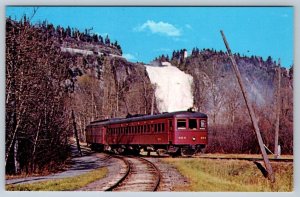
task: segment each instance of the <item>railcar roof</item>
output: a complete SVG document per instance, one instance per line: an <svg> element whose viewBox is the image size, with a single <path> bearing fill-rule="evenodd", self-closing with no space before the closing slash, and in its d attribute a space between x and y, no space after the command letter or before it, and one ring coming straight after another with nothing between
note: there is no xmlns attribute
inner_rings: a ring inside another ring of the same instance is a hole
<svg viewBox="0 0 300 197"><path fill-rule="evenodd" d="M127 118L117 118L102 120L91 122L91 125L113 124L130 123L128 122L142 121L158 119L163 118L175 118L173 117L180 118L207 118L207 115L203 113L198 112L180 111L176 111L178 112L165 113L153 115L147 115L135 117Z"/></svg>

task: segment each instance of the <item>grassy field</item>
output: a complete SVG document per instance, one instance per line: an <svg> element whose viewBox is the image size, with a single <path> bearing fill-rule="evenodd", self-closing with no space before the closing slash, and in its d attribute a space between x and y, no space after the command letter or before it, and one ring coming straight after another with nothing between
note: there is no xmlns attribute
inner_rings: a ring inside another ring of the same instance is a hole
<svg viewBox="0 0 300 197"><path fill-rule="evenodd" d="M30 184L7 185L6 186L6 190L9 191L70 191L78 189L83 187L97 180L105 177L108 171L107 168L98 168L100 169L93 170L87 173L77 176L63 179L55 180L43 181Z"/></svg>
<svg viewBox="0 0 300 197"><path fill-rule="evenodd" d="M198 157L203 157L207 158L211 157L216 158L214 157L223 158L246 158L261 159L262 157L262 155L260 154L227 154L216 153L212 154L203 154ZM291 159L291 160L293 159L293 155L281 155L280 158L283 159ZM274 159L274 155L269 155L267 156L271 159Z"/></svg>
<svg viewBox="0 0 300 197"><path fill-rule="evenodd" d="M165 158L161 161L174 165L182 175L188 178L190 183L188 187L177 186L176 191L221 191L254 192L259 192L264 191L268 192L272 191L285 192L293 192L293 163L271 163L276 177L276 182L272 184L265 178L263 176L261 172L253 162L237 160L215 160L196 158Z"/></svg>

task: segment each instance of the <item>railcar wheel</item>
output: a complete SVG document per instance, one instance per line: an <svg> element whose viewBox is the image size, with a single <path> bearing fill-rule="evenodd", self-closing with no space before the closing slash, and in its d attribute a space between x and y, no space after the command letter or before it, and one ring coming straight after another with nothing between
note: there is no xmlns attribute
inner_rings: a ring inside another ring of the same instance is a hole
<svg viewBox="0 0 300 197"><path fill-rule="evenodd" d="M140 154L140 149L136 148L132 150L132 154L137 156L138 155Z"/></svg>
<svg viewBox="0 0 300 197"><path fill-rule="evenodd" d="M178 148L176 152L170 153L169 154L173 157L180 157L182 153L181 148Z"/></svg>
<svg viewBox="0 0 300 197"><path fill-rule="evenodd" d="M196 152L195 155L203 155L205 153L206 147L205 145L200 145L196 148Z"/></svg>
<svg viewBox="0 0 300 197"><path fill-rule="evenodd" d="M195 154L197 150L195 149L193 149L189 147L185 148L181 148L181 156L186 156L190 157Z"/></svg>
<svg viewBox="0 0 300 197"><path fill-rule="evenodd" d="M91 150L94 151L99 152L103 152L104 148L103 145L97 144L91 144L90 147Z"/></svg>

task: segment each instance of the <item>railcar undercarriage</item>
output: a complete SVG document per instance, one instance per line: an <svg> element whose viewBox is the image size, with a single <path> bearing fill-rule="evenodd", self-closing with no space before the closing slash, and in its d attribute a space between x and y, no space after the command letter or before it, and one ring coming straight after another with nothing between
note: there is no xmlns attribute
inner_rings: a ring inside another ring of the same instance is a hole
<svg viewBox="0 0 300 197"><path fill-rule="evenodd" d="M199 154L204 153L205 145L109 145L95 144L91 144L90 147L93 150L99 152L107 152L116 154L129 155L138 155L142 152L146 152L149 157L151 154L151 152L155 152L158 155L169 155L173 157L180 156L192 156L196 154Z"/></svg>

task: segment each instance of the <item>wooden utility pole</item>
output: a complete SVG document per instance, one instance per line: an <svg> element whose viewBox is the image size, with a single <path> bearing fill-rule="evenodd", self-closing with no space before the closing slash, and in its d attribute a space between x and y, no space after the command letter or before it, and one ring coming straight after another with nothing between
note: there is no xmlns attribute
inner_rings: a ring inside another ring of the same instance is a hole
<svg viewBox="0 0 300 197"><path fill-rule="evenodd" d="M280 58L278 61L278 66L277 70L278 76L278 80L276 97L277 106L276 111L276 115L275 132L275 136L274 158L277 159L278 159L280 155L279 156L278 146L279 130L280 118L281 100L281 73Z"/></svg>
<svg viewBox="0 0 300 197"><path fill-rule="evenodd" d="M253 109L249 101L249 97L245 89L242 79L241 75L236 62L232 54L228 43L224 34L222 30L221 29L221 34L225 45L232 64L237 78L239 84L249 113L255 132L259 143L260 148L263 158L266 169L268 173L268 178L271 182L275 182L275 177L266 152L263 141L261 135L258 125L258 121L257 120Z"/></svg>

